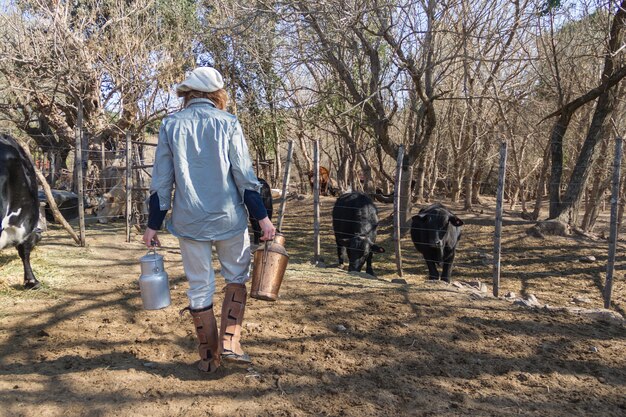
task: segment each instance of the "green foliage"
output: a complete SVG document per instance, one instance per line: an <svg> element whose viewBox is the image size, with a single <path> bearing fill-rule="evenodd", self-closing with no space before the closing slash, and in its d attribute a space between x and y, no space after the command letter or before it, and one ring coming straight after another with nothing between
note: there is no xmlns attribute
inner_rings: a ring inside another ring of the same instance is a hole
<svg viewBox="0 0 626 417"><path fill-rule="evenodd" d="M540 6L540 15L544 16L549 14L561 8L562 7L564 2L561 0L545 0Z"/></svg>

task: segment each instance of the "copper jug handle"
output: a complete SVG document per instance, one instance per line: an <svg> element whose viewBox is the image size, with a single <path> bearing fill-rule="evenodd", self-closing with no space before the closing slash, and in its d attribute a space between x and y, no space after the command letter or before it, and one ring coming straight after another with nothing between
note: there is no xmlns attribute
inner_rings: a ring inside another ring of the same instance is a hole
<svg viewBox="0 0 626 417"><path fill-rule="evenodd" d="M263 268L267 262L268 252L269 254L269 248L271 245L271 240L266 240L265 243L263 258Z"/></svg>

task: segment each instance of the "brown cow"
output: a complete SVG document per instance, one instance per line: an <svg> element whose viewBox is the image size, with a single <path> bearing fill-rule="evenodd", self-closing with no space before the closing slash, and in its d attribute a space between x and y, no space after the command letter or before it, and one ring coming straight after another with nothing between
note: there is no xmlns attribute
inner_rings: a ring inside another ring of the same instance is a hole
<svg viewBox="0 0 626 417"><path fill-rule="evenodd" d="M327 196L329 190L329 186L331 182L330 179L329 171L326 167L320 166L319 171L319 175L320 195ZM307 173L309 180L312 190L314 187L314 171L312 170Z"/></svg>
<svg viewBox="0 0 626 417"><path fill-rule="evenodd" d="M99 223L107 223L114 220L119 217L124 215L126 206L126 181L123 179L107 192L103 194L96 209L97 219Z"/></svg>

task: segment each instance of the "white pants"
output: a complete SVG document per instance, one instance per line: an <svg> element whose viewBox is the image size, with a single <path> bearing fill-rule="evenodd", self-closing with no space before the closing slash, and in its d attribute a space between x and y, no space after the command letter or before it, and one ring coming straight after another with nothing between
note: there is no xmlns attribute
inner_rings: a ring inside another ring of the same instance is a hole
<svg viewBox="0 0 626 417"><path fill-rule="evenodd" d="M212 248L214 244L221 267L221 273L227 283L243 284L249 280L249 273L251 257L250 250L250 241L247 228L241 234L229 239L218 241L199 241L183 238L179 239L184 270L189 283L189 289L187 293L190 309L197 309L205 308L213 304L213 296L215 292L215 275L212 265Z"/></svg>

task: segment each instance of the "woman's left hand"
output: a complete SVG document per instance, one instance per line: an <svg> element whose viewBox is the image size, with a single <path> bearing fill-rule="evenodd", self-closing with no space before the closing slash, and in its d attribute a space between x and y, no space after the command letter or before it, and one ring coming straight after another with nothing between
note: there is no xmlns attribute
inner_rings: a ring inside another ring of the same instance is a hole
<svg viewBox="0 0 626 417"><path fill-rule="evenodd" d="M276 229L269 218L270 217L266 217L258 222L262 230L263 234L260 239L260 240L264 241L271 240L273 239L276 233Z"/></svg>

